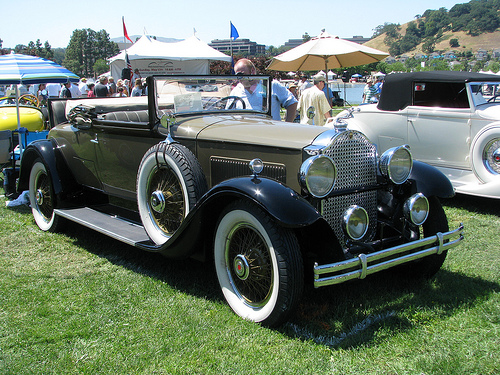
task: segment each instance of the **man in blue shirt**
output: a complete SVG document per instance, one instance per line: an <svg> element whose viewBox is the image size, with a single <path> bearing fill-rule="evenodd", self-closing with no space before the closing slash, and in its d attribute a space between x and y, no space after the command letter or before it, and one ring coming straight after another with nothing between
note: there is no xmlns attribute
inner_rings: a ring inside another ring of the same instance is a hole
<svg viewBox="0 0 500 375"><path fill-rule="evenodd" d="M271 87L272 94L271 101L271 114L274 120L281 121L280 110L282 106L286 109L285 121L292 123L296 116L296 111L298 102L294 95L283 85L278 80L273 80ZM256 69L252 61L248 59L241 59L235 64L234 68L235 74L252 75L256 75ZM231 93L231 95L242 97L244 100L251 97L254 93L249 92L240 84L235 87ZM246 100L247 108L253 108L250 101ZM261 101L256 101L262 105Z"/></svg>

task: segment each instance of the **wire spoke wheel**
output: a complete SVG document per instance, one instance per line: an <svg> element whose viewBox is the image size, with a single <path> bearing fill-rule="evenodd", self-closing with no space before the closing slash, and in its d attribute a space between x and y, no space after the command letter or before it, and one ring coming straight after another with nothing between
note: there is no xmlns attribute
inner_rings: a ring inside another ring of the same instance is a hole
<svg viewBox="0 0 500 375"><path fill-rule="evenodd" d="M167 167L163 166L152 171L147 194L150 198L149 202L150 206L150 211L152 218L160 230L168 234L173 234L179 227L185 215L185 201L181 183L173 171Z"/></svg>
<svg viewBox="0 0 500 375"><path fill-rule="evenodd" d="M297 305L302 293L304 279L302 258L297 238L291 230L279 226L266 212L247 201L236 201L228 205L221 215L217 224L214 242L214 262L220 286L226 300L235 313L245 319L271 326L279 325L291 314Z"/></svg>
<svg viewBox="0 0 500 375"><path fill-rule="evenodd" d="M50 185L48 175L40 173L37 177L35 185L36 193L35 191L36 199L36 205L38 210L44 218L48 221L51 219L53 211L53 204L51 195L50 190Z"/></svg>
<svg viewBox="0 0 500 375"><path fill-rule="evenodd" d="M166 242L179 228L185 218L198 201L207 190L207 184L202 170L195 156L185 147L175 143L171 144L161 143L149 149L142 159L137 178L137 199L139 212L143 226L152 241L160 245Z"/></svg>
<svg viewBox="0 0 500 375"><path fill-rule="evenodd" d="M256 230L248 225L239 225L230 234L227 240L226 249L226 262L229 266L232 262L233 268L229 267L230 277L235 287L235 289L248 304L255 307L263 306L269 299L273 283L273 278L271 258L268 248L264 240Z"/></svg>
<svg viewBox="0 0 500 375"><path fill-rule="evenodd" d="M36 223L41 230L54 232L59 231L63 227L64 220L54 213L55 204L51 179L47 172L45 165L38 159L33 165L30 172L29 191L30 204L32 209L32 213Z"/></svg>

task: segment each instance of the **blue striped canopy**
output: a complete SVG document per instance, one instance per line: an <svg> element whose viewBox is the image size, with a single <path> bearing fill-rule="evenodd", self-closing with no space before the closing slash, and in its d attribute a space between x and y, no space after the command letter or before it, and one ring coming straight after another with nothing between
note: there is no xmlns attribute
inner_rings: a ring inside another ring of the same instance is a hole
<svg viewBox="0 0 500 375"><path fill-rule="evenodd" d="M19 54L0 55L0 84L27 84L54 83L79 82L79 76L52 61L34 56Z"/></svg>

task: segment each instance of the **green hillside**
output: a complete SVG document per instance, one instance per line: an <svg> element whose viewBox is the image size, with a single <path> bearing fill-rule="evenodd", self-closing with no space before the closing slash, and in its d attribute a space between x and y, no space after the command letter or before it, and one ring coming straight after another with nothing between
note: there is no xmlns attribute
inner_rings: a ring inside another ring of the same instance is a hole
<svg viewBox="0 0 500 375"><path fill-rule="evenodd" d="M500 0L473 0L468 3L457 4L448 11L444 7L437 10L427 10L414 20L402 25L387 23L376 28L375 37L364 45L388 52L395 57L404 54L411 56L420 52L427 54L434 52L454 51L461 52L470 51L474 54L479 49L490 51L500 47Z"/></svg>

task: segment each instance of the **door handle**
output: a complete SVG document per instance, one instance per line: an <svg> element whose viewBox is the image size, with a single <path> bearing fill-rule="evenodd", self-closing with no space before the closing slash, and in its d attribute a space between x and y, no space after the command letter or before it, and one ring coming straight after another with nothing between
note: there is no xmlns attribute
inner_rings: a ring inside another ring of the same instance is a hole
<svg viewBox="0 0 500 375"><path fill-rule="evenodd" d="M99 143L97 136L97 134L96 134L94 139L91 139L90 142L97 144Z"/></svg>

